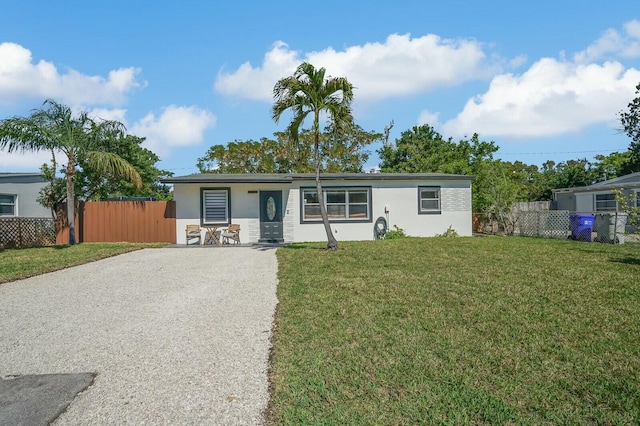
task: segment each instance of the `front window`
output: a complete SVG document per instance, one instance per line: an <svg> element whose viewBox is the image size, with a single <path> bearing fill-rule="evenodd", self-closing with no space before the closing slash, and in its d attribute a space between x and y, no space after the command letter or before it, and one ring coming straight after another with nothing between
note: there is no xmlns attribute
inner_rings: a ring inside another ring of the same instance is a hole
<svg viewBox="0 0 640 426"><path fill-rule="evenodd" d="M370 221L371 192L370 188L324 188L322 200L323 200L327 210L327 214L330 221ZM315 188L302 188L302 220L306 222L322 221L318 193Z"/></svg>
<svg viewBox="0 0 640 426"><path fill-rule="evenodd" d="M426 186L418 188L418 214L439 214L441 211L441 194L440 187L429 187Z"/></svg>
<svg viewBox="0 0 640 426"><path fill-rule="evenodd" d="M7 194L0 194L0 216L16 216L16 196Z"/></svg>
<svg viewBox="0 0 640 426"><path fill-rule="evenodd" d="M617 203L615 198L615 194L611 193L606 194L595 194L595 205L596 211L617 211Z"/></svg>
<svg viewBox="0 0 640 426"><path fill-rule="evenodd" d="M202 224L221 225L230 223L230 202L229 189L203 189L201 192L202 214Z"/></svg>

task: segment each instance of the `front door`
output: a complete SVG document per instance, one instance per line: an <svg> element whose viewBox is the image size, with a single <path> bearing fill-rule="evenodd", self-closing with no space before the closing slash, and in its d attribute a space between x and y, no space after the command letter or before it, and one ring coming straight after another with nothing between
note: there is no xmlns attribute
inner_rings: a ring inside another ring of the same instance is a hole
<svg viewBox="0 0 640 426"><path fill-rule="evenodd" d="M282 207L282 191L260 191L260 242L283 242Z"/></svg>

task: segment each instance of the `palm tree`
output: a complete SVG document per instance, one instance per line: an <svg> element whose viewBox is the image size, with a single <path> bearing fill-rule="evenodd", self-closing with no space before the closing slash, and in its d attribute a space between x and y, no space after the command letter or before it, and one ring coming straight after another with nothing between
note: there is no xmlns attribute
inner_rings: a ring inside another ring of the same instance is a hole
<svg viewBox="0 0 640 426"><path fill-rule="evenodd" d="M320 176L321 165L320 150L320 113L326 113L329 121L338 127L353 121L351 109L351 103L353 99L353 86L344 78L325 78L325 68L315 69L314 65L304 62L297 67L293 75L279 80L274 87L273 92L275 100L272 112L273 118L276 124L284 111L291 110L293 117L287 129L293 140L297 142L300 127L309 114L313 114L313 126L311 131L314 139L314 150L315 180L321 215L328 241L327 250L334 251L338 249L338 244L331 230L324 201Z"/></svg>
<svg viewBox="0 0 640 426"><path fill-rule="evenodd" d="M44 102L42 109L34 110L29 117L12 117L0 121L0 150L11 152L59 151L66 155L68 161L65 169L67 214L69 229L69 245L75 244L75 198L74 181L77 165L80 160L93 170L119 175L139 188L141 184L140 176L134 167L120 156L100 149L104 141L123 136L125 128L122 123L115 121L98 121L91 119L84 110L75 117L69 107L49 99Z"/></svg>

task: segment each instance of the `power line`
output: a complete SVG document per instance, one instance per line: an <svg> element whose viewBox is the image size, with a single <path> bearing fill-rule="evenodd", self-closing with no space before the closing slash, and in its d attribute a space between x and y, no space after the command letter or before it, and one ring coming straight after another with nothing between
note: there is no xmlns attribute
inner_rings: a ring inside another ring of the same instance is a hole
<svg viewBox="0 0 640 426"><path fill-rule="evenodd" d="M626 150L628 147L623 148L602 150L594 150L572 151L548 152L534 152L508 153L504 153L498 152L497 155L540 155L563 154L579 154L588 153L611 152L618 151L621 149Z"/></svg>

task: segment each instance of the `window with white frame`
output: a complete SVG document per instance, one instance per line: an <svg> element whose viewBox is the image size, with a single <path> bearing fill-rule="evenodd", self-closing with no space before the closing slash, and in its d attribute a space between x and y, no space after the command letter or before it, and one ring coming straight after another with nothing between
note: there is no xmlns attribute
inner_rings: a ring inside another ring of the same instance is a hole
<svg viewBox="0 0 640 426"><path fill-rule="evenodd" d="M330 188L324 188L322 200L325 204L329 220L334 222L339 221L371 221L371 188L367 187L332 187ZM301 200L302 222L313 222L322 220L320 210L319 200L316 188L301 188L302 194Z"/></svg>
<svg viewBox="0 0 640 426"><path fill-rule="evenodd" d="M0 216L16 216L16 195L10 194L0 194Z"/></svg>
<svg viewBox="0 0 640 426"><path fill-rule="evenodd" d="M227 188L219 189L201 189L202 219L202 225L213 224L230 224L230 190Z"/></svg>
<svg viewBox="0 0 640 426"><path fill-rule="evenodd" d="M617 211L617 202L615 198L615 194L611 193L607 193L603 194L595 194L595 211Z"/></svg>
<svg viewBox="0 0 640 426"><path fill-rule="evenodd" d="M441 188L437 186L419 186L418 189L418 214L437 214L441 213Z"/></svg>
<svg viewBox="0 0 640 426"><path fill-rule="evenodd" d="M635 207L636 207L640 208L640 191L636 191L635 203Z"/></svg>

